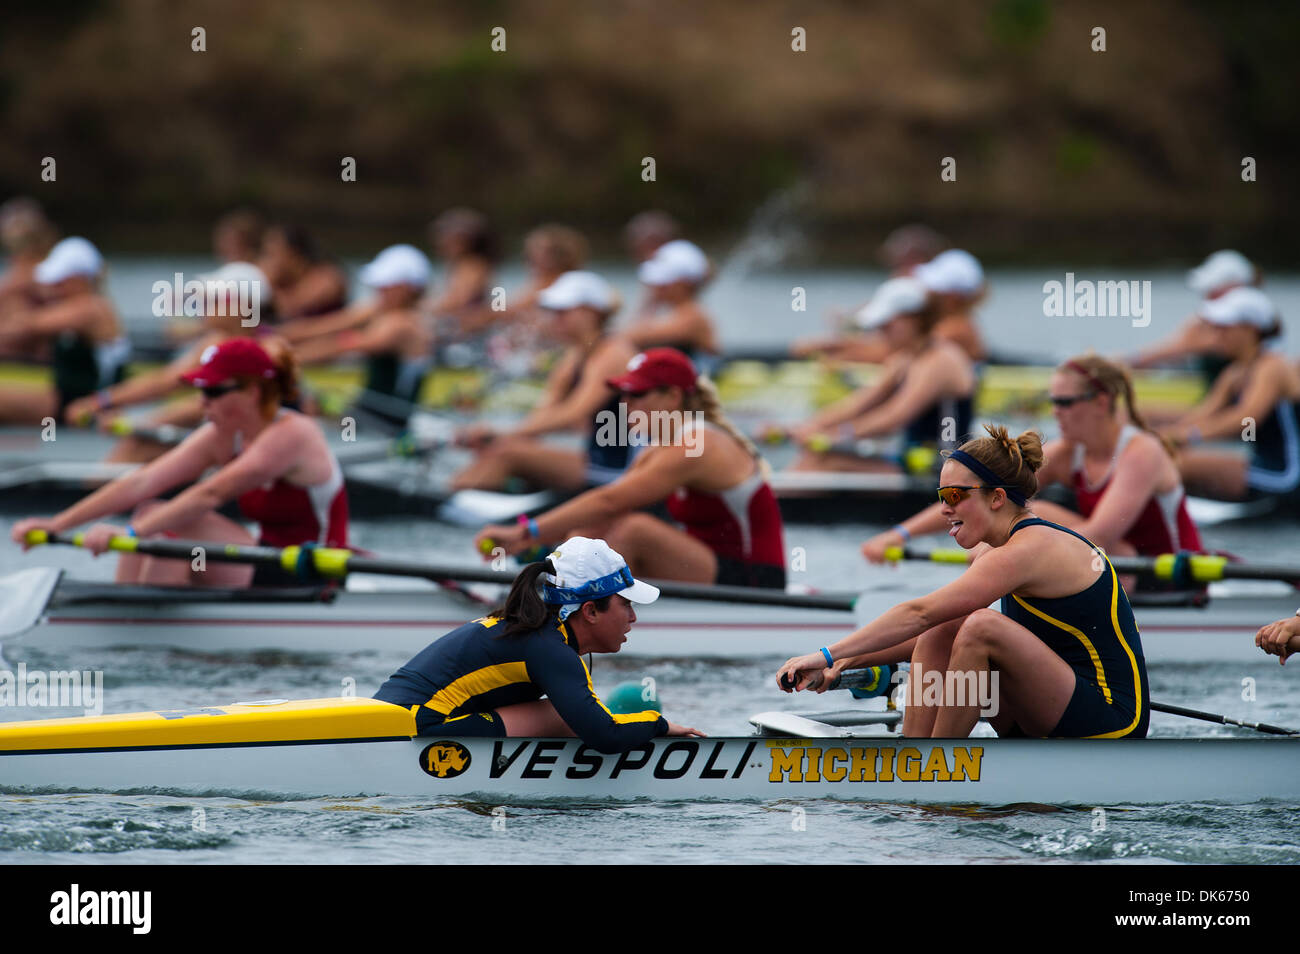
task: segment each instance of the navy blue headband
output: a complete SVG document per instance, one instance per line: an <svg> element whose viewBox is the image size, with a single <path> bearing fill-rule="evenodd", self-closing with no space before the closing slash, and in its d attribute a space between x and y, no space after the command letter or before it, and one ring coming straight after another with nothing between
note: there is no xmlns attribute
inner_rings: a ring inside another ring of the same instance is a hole
<svg viewBox="0 0 1300 954"><path fill-rule="evenodd" d="M954 460L970 469L980 480L990 487L1005 489L1008 499L1020 506L1025 506L1027 501L1023 494L1013 487L1008 485L989 468L962 450L955 450L949 456L948 460Z"/></svg>

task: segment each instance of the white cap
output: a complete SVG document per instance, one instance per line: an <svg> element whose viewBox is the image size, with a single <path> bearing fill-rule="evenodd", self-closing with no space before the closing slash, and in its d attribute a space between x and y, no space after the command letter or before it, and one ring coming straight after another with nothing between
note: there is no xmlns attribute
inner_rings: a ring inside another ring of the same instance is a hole
<svg viewBox="0 0 1300 954"><path fill-rule="evenodd" d="M427 256L417 248L408 244L399 244L386 247L369 263L362 268L359 274L360 282L372 288L382 288L399 285L407 285L422 289L429 284L432 276L432 266Z"/></svg>
<svg viewBox="0 0 1300 954"><path fill-rule="evenodd" d="M657 286L675 283L680 281L697 282L703 281L709 275L709 261L704 252L696 245L686 240L674 240L659 247L651 258L641 264L638 270L638 279L645 284Z"/></svg>
<svg viewBox="0 0 1300 954"><path fill-rule="evenodd" d="M652 604L661 594L657 587L634 579L624 559L603 540L575 536L561 544L547 556L556 570L555 575L542 573L544 601L551 604L562 604L571 610L587 601L618 594L637 604Z"/></svg>
<svg viewBox="0 0 1300 954"><path fill-rule="evenodd" d="M1221 250L1212 254L1197 268L1188 273L1188 283L1192 290L1202 295L1208 295L1216 290L1231 286L1252 284L1255 278L1255 269L1251 262L1242 254L1233 250Z"/></svg>
<svg viewBox="0 0 1300 954"><path fill-rule="evenodd" d="M44 284L55 284L75 276L97 276L101 270L103 263L102 257L93 244L83 237L69 237L55 244L47 256L35 268L34 275L37 282Z"/></svg>
<svg viewBox="0 0 1300 954"><path fill-rule="evenodd" d="M565 272L538 294L538 303L543 308L560 311L586 306L602 312L613 309L618 299L609 283L594 272L580 270Z"/></svg>
<svg viewBox="0 0 1300 954"><path fill-rule="evenodd" d="M1277 309L1265 293L1254 287L1242 286L1233 289L1216 298L1203 300L1199 307L1199 313L1205 320L1217 325L1250 324L1261 329L1271 329L1277 321Z"/></svg>
<svg viewBox="0 0 1300 954"><path fill-rule="evenodd" d="M855 315L855 322L862 329L869 330L881 327L898 315L916 313L924 307L929 296L928 290L923 283L913 277L898 277L887 281L880 286L867 304Z"/></svg>
<svg viewBox="0 0 1300 954"><path fill-rule="evenodd" d="M930 261L916 267L911 274L933 292L973 295L984 286L984 275L981 265L974 256L964 250L952 249L941 253Z"/></svg>
<svg viewBox="0 0 1300 954"><path fill-rule="evenodd" d="M241 283L257 286L259 302L268 303L272 300L272 284L261 269L255 265L247 262L228 262L212 272L199 276L199 280L205 284L205 291L214 291L228 290Z"/></svg>

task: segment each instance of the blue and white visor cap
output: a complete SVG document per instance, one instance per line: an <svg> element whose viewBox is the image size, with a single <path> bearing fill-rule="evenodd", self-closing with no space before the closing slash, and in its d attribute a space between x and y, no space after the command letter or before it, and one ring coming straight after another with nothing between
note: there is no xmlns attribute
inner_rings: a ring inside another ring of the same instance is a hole
<svg viewBox="0 0 1300 954"><path fill-rule="evenodd" d="M880 286L867 304L855 314L855 321L859 328L871 330L881 327L899 315L916 313L924 308L928 295L928 289L917 279L909 277L900 277L888 280Z"/></svg>
<svg viewBox="0 0 1300 954"><path fill-rule="evenodd" d="M980 291L984 284L984 273L978 260L968 252L958 249L942 252L929 262L917 266L911 274L933 292L972 295Z"/></svg>
<svg viewBox="0 0 1300 954"><path fill-rule="evenodd" d="M657 587L634 579L625 560L603 540L580 537L574 537L567 540L548 555L556 573L542 575L544 603L576 606L585 602L617 594L637 604L652 604L661 594Z"/></svg>

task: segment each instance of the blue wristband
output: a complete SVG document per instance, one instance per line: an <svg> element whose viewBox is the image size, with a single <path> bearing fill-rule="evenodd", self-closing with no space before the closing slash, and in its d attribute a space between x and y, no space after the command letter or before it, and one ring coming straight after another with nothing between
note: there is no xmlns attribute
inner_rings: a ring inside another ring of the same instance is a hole
<svg viewBox="0 0 1300 954"><path fill-rule="evenodd" d="M822 647L820 650L824 657L828 668L833 667L834 661L830 652L827 647Z"/></svg>
<svg viewBox="0 0 1300 954"><path fill-rule="evenodd" d="M912 535L901 523L894 526L892 530L902 536L905 543L910 541L912 539Z"/></svg>
<svg viewBox="0 0 1300 954"><path fill-rule="evenodd" d="M540 529L537 521L535 518L529 517L527 521L528 532L533 539L540 540Z"/></svg>
<svg viewBox="0 0 1300 954"><path fill-rule="evenodd" d="M126 536L133 538L137 538L137 533L133 526L129 525L126 528Z"/></svg>

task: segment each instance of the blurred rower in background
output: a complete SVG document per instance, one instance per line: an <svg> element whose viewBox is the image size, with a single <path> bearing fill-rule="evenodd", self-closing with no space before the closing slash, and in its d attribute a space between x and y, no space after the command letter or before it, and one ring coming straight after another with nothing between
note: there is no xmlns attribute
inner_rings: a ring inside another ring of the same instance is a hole
<svg viewBox="0 0 1300 954"><path fill-rule="evenodd" d="M365 356L367 380L353 410L395 432L405 429L410 415L418 404L424 382L433 362L433 334L416 307L432 278L432 264L420 250L406 243L387 247L359 272L360 282L375 291L374 297L335 316L298 320L285 330L297 336L296 354L303 364L326 363L347 355Z"/></svg>
<svg viewBox="0 0 1300 954"><path fill-rule="evenodd" d="M589 271L567 272L538 296L538 304L551 314L556 336L567 348L548 377L543 396L532 412L510 431L502 433L483 423L466 428L457 436L458 443L478 451L477 458L451 480L453 489L503 490L510 481L574 491L593 483L606 483L621 475L628 462L629 448L625 445L610 445L598 441L600 412L617 411L618 395L607 381L621 373L635 352L625 338L608 333L609 319L620 307L617 292L601 277ZM544 435L564 431L588 433L586 450L551 446L537 439Z"/></svg>
<svg viewBox="0 0 1300 954"><path fill-rule="evenodd" d="M279 318L283 320L321 315L338 311L346 305L348 291L347 280L342 268L325 255L315 240L305 228L295 225L276 225L266 231L257 264L271 284Z"/></svg>
<svg viewBox="0 0 1300 954"><path fill-rule="evenodd" d="M936 333L941 317L939 300L917 279L903 276L884 283L858 317L862 328L879 334L890 352L879 378L828 407L804 423L788 430L788 435L805 449L790 469L804 471L927 472L940 466L936 450L956 447L971 427L973 397L978 383L974 365L962 348ZM901 446L889 456L859 454L856 444L862 439L893 437L901 434Z"/></svg>
<svg viewBox="0 0 1300 954"><path fill-rule="evenodd" d="M36 201L26 197L16 197L0 205L0 247L6 257L6 269L0 276L0 319L10 310L23 311L39 306L42 302L39 284L35 275L36 268L49 254L57 238L57 230Z"/></svg>
<svg viewBox="0 0 1300 954"><path fill-rule="evenodd" d="M52 387L41 394L20 386L0 387L0 423L39 423L48 418L65 421L69 407L82 398L99 401L104 389L121 380L132 350L112 302L102 291L104 264L99 251L86 238L72 237L58 242L32 272L40 288L42 305L12 308L0 320L0 344L37 354L47 349L53 378Z"/></svg>
<svg viewBox="0 0 1300 954"><path fill-rule="evenodd" d="M1182 449L1178 459L1181 475L1190 492L1227 501L1293 493L1300 485L1300 422L1297 418L1297 406L1300 402L1300 371L1293 362L1267 346L1282 333L1281 321L1273 302L1258 288L1241 286L1201 303L1199 314L1210 330L1212 348L1230 361L1203 402L1161 432ZM1196 448L1201 442L1218 441L1243 442L1250 454Z"/></svg>
<svg viewBox="0 0 1300 954"><path fill-rule="evenodd" d="M678 238L659 246L638 268L637 277L647 290L648 311L638 316L620 332L637 351L657 347L672 347L688 355L707 373L722 353L712 320L699 303L699 294L714 272L704 251L690 242Z"/></svg>
<svg viewBox="0 0 1300 954"><path fill-rule="evenodd" d="M422 310L436 319L435 334L441 348L447 346L451 351L443 357L446 362L460 367L481 360L482 334L500 315L490 309L494 272L500 260L500 244L496 233L483 213L467 208L454 208L441 213L430 225L430 243L436 256L445 266L441 289L423 304Z"/></svg>

